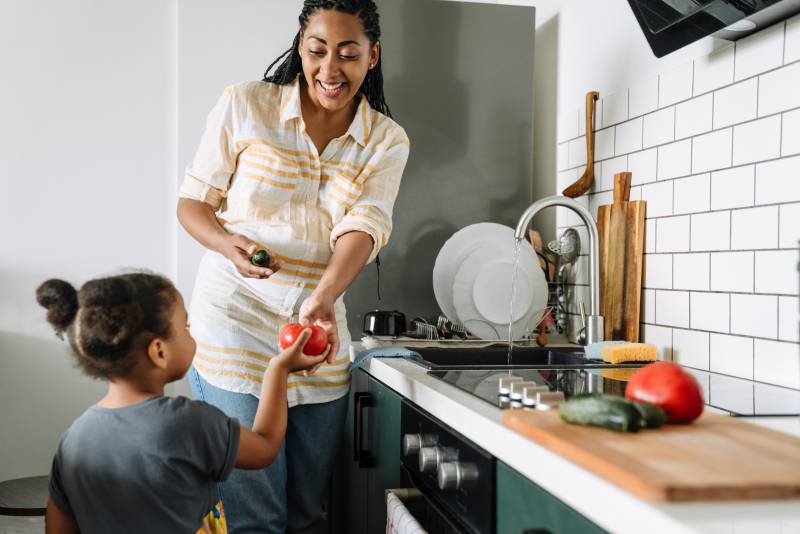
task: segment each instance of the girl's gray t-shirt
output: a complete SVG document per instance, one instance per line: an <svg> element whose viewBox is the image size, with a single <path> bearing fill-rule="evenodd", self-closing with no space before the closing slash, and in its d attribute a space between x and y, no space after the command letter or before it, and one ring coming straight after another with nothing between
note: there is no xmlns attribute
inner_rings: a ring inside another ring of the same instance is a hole
<svg viewBox="0 0 800 534"><path fill-rule="evenodd" d="M217 483L226 479L234 467L239 447L240 423L209 404L180 397L158 396L134 405L115 409L93 406L80 416L62 436L53 462L50 483L50 496L62 512L75 518L82 533L137 532L169 533L196 532L219 499Z"/></svg>

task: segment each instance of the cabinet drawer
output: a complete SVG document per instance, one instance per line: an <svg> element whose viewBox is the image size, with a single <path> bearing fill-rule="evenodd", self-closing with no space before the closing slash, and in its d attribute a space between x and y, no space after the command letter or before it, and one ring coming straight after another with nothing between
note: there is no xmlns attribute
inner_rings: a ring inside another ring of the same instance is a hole
<svg viewBox="0 0 800 534"><path fill-rule="evenodd" d="M502 462L498 461L496 477L497 485L497 534L522 534L526 532L534 532L538 534L585 533L601 533L605 531L549 493Z"/></svg>

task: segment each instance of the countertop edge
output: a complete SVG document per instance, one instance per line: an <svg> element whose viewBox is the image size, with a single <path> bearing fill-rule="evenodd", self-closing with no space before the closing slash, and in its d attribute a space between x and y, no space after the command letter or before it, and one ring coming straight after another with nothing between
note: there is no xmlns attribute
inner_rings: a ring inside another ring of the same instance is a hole
<svg viewBox="0 0 800 534"><path fill-rule="evenodd" d="M758 521L760 525L774 524L776 533L787 526L800 529L800 501L765 501L657 504L642 500L504 426L500 422L500 410L454 387L429 376L424 368L407 360L374 358L362 365L364 371L441 420L603 528L615 532L641 532L643 523L652 532L734 531L736 523ZM768 426L776 428L773 420Z"/></svg>

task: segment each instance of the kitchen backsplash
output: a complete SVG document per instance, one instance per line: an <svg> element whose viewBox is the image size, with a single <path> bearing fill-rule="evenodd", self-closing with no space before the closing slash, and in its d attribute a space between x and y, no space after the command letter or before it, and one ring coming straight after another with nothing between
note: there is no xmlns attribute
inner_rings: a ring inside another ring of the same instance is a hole
<svg viewBox="0 0 800 534"><path fill-rule="evenodd" d="M632 171L631 200L647 200L646 245L642 315L643 340L663 347L660 356L694 368L800 389L800 315L798 263L800 256L800 15L689 63L647 79L633 80L614 94L601 95L596 114L596 146L595 183L590 193L578 199L596 215L598 206L612 203L613 174L625 170ZM586 163L584 109L578 107L558 117L558 192L578 178ZM588 304L588 263L585 254L574 268L569 311L575 313L581 300ZM560 207L556 216L559 233L573 224L586 244L586 233L576 216Z"/></svg>

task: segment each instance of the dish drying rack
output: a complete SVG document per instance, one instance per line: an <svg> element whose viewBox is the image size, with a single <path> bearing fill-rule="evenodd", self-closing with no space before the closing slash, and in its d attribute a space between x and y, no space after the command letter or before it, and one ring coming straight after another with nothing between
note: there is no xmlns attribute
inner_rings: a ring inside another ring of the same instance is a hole
<svg viewBox="0 0 800 534"><path fill-rule="evenodd" d="M411 342L418 340L426 342L433 341L446 344L487 345L502 343L507 343L507 337L498 332L498 339L491 340L478 338L473 335L462 325L456 321L452 321L441 314L434 324L421 317L416 317L411 321L412 329L407 333ZM525 337L512 340L513 345L526 345L535 343L534 327Z"/></svg>

